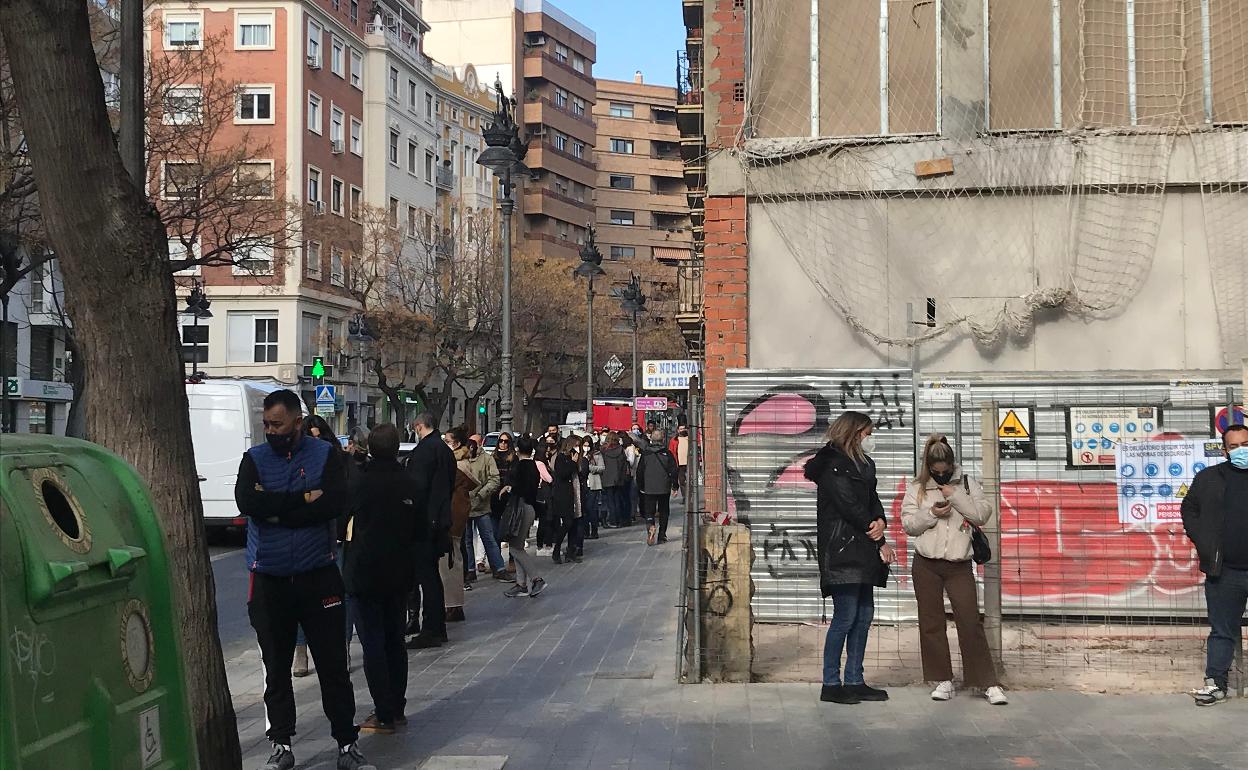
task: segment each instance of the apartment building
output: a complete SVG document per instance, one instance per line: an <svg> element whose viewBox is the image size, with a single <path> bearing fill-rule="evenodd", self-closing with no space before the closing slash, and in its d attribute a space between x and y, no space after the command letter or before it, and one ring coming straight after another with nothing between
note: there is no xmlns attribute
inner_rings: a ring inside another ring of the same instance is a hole
<svg viewBox="0 0 1248 770"><path fill-rule="evenodd" d="M149 60L153 71L185 72L185 81L168 88L161 104L148 107L155 125L202 129L193 142L172 141L151 148L150 186L159 190L162 208L187 212L169 227L171 260L217 254L220 261L181 272L178 282L183 295L198 283L212 302L211 317L181 317L185 353L208 376L271 377L299 385L310 399L311 380L302 376L315 355L326 356L334 368L329 381L343 385L356 382L346 350L347 322L358 307L350 292L352 210L365 191L363 131L368 19L358 0L310 0L256 4L161 2L148 9ZM248 197L273 201L269 217L248 220L245 213L227 222L226 204L204 198L223 194L212 178L222 173L210 163L240 147L254 149L256 157L238 158L233 178L251 183ZM352 401L340 397L337 413L339 429L366 417L373 407L367 393L351 388ZM229 92L234 107L217 116L216 94ZM347 234L328 243L315 234L329 231ZM241 232L239 222L249 221L253 231Z"/></svg>
<svg viewBox="0 0 1248 770"><path fill-rule="evenodd" d="M533 172L532 179L522 180L519 203L525 246L537 254L575 259L588 224L595 219L594 189L598 179L594 159L596 132L592 111L598 95L592 69L597 52L594 32L546 0L426 0L423 11L432 28L426 49L437 60L457 68L474 62L478 75L488 84L497 76L518 102L518 119L531 137L525 163Z"/></svg>
<svg viewBox="0 0 1248 770"><path fill-rule="evenodd" d="M612 283L622 285L628 281L630 272L641 275L650 315L671 320L676 312L676 270L689 265L693 255L688 201L677 123L675 87L646 84L638 71L633 81L598 80L598 98L593 110L598 129L596 152L598 170L596 236Z"/></svg>

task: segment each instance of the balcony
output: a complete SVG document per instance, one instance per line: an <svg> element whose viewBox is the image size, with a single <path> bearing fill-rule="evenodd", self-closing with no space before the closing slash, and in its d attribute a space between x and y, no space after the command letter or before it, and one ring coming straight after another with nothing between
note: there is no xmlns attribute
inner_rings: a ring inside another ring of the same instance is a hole
<svg viewBox="0 0 1248 770"><path fill-rule="evenodd" d="M678 267L677 273L677 292L679 297L676 318L677 324L691 354L696 357L701 355L703 341L704 317L704 298L702 268L701 263Z"/></svg>
<svg viewBox="0 0 1248 770"><path fill-rule="evenodd" d="M704 0L683 0L683 22L686 28L699 28L703 26L704 12Z"/></svg>
<svg viewBox="0 0 1248 770"><path fill-rule="evenodd" d="M451 191L455 189L456 176L449 165L444 165L437 168L436 177L435 181L437 188L442 190Z"/></svg>
<svg viewBox="0 0 1248 770"><path fill-rule="evenodd" d="M684 177L688 188L693 189L705 188L707 180L705 162L702 158L698 160L687 162L684 167Z"/></svg>
<svg viewBox="0 0 1248 770"><path fill-rule="evenodd" d="M366 33L370 36L378 36L383 38L387 49L396 53L410 65L420 70L428 72L432 72L432 60L419 50L419 34L403 23L393 21L389 24L375 24L371 23L366 26ZM369 41L370 45L377 45L376 41Z"/></svg>
<svg viewBox="0 0 1248 770"><path fill-rule="evenodd" d="M435 248L436 255L440 258L448 259L453 258L456 252L456 238L447 232L436 239Z"/></svg>

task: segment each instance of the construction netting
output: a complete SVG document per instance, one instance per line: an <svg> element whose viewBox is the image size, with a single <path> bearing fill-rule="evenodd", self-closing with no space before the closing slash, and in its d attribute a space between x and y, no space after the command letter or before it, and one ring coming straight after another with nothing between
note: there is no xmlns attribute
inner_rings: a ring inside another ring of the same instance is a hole
<svg viewBox="0 0 1248 770"><path fill-rule="evenodd" d="M1137 296L1159 260L1184 260L1186 276L1208 268L1227 364L1248 354L1248 227L1248 16L1248 1L1228 0L770 0L752 5L745 124L739 145L752 216L764 216L813 283L853 328L881 344L909 345L965 329L983 346L1029 335L1038 318L1063 314L1095 319L1120 315ZM918 333L895 317L896 300L934 298L941 308ZM1169 219L1182 237L1161 238Z"/></svg>

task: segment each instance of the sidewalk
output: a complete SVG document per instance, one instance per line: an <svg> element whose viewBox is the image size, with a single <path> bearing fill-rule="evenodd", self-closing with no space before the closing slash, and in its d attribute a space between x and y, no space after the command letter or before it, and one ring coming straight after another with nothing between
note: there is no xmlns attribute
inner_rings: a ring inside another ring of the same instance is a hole
<svg viewBox="0 0 1248 770"><path fill-rule="evenodd" d="M671 543L651 548L644 545L644 527L634 526L586 543L586 561L579 565L548 565L549 590L539 598L507 600L502 585L483 579L467 597L467 623L451 625L451 644L440 649L410 652L409 726L394 736L361 736L361 747L380 770L505 767L509 770L580 768L766 768L772 770L861 765L888 768L1238 768L1248 767L1248 700L1198 710L1186 696L1104 696L1038 691L1013 692L1011 706L995 708L966 694L947 704L932 704L923 688L895 689L890 702L849 707L818 703L818 684L678 685L674 683L677 582L680 559L679 529L673 527ZM248 650L227 662L247 769L257 767L267 755L258 651ZM335 749L320 708L316 677L296 680L300 733L293 746L301 768L333 769ZM358 720L366 717L372 706L359 667L359 645L353 645Z"/></svg>

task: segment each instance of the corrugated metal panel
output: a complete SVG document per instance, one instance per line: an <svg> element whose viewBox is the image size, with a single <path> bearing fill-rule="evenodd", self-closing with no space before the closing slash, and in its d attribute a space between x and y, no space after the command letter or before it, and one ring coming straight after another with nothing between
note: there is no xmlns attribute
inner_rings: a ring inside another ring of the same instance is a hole
<svg viewBox="0 0 1248 770"><path fill-rule="evenodd" d="M913 473L915 430L914 389L910 370L729 370L727 377L726 413L728 432L727 460L732 506L739 520L750 525L755 553L753 611L758 621L789 622L822 619L826 604L820 596L815 548L816 513L814 488L802 477L802 464L825 442L824 435L830 422L843 411L854 410L870 413L877 421L875 454L880 481L880 493L887 510L893 506L904 479ZM877 618L914 617L914 601L907 584L903 589L894 582L876 594Z"/></svg>

